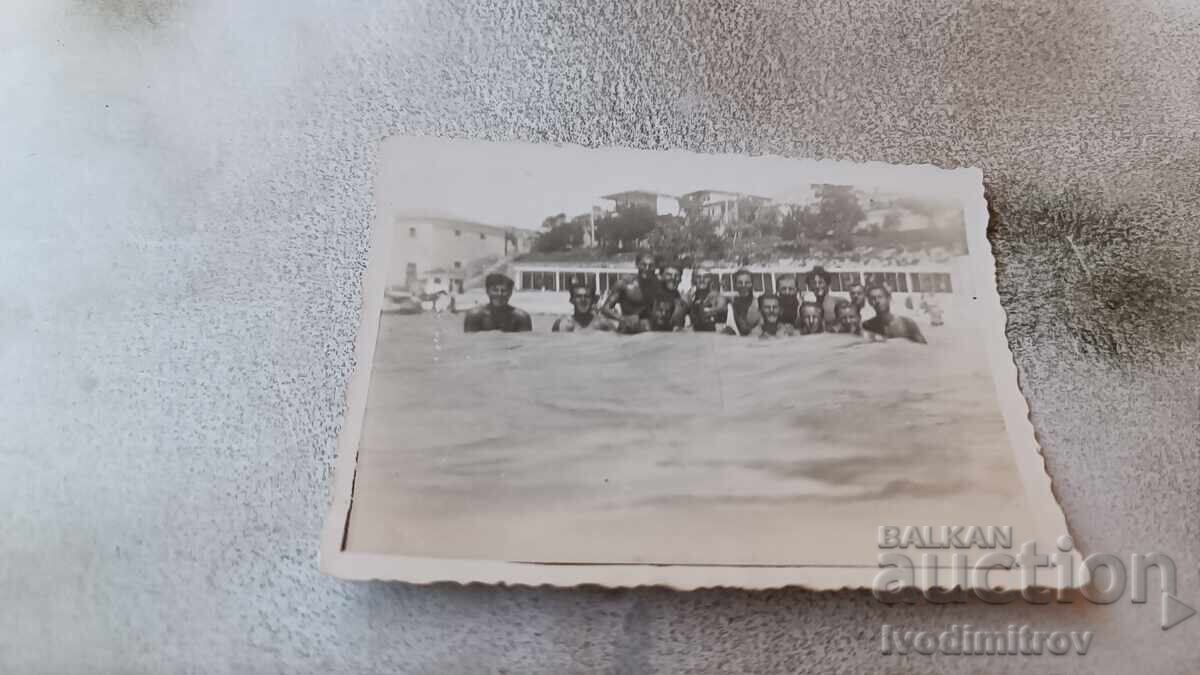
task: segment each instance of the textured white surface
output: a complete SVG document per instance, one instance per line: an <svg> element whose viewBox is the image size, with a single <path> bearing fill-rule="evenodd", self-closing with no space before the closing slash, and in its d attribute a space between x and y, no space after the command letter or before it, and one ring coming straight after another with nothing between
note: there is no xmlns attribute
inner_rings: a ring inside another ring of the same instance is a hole
<svg viewBox="0 0 1200 675"><path fill-rule="evenodd" d="M1081 547L1123 553L1160 550L1177 558L1182 600L1200 602L1200 404L1196 307L1200 305L1200 10L1193 3L1058 5L1051 3L653 3L448 4L33 0L6 5L0 28L0 196L0 501L0 665L5 672L196 672L727 671L927 671L1200 672L1200 622L1159 630L1156 604L1100 607L884 607L862 593L550 590L345 583L318 575L315 556L352 346L378 142L395 132L983 167L996 208L993 239L1014 352L1064 508ZM1088 657L879 657L879 624L938 629L964 620L982 628L1026 621L1040 629L1092 626L1098 633Z"/></svg>

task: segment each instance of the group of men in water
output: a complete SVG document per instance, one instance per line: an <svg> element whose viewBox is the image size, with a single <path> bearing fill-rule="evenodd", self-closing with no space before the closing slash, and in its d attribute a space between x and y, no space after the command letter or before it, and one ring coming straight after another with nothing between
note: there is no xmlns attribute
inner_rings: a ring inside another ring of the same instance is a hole
<svg viewBox="0 0 1200 675"><path fill-rule="evenodd" d="M637 274L624 277L612 286L602 304L594 288L582 278L572 278L567 285L573 312L554 321L552 332L610 331L624 333L694 331L766 338L823 333L846 333L877 339L904 338L921 343L927 342L914 320L891 313L891 290L882 284L855 284L849 288L849 299L829 295L831 275L820 266L813 268L804 279L813 299L803 300L795 275L783 275L777 278L777 290L755 296L753 273L743 268L733 274L734 298L728 299L721 293L719 276L706 266L694 270L692 288L685 293L678 291L684 268L676 262L660 262L645 252L637 257ZM464 325L465 332L496 330L515 332L533 330L529 314L509 304L515 282L504 274L491 274L484 280L489 302L466 313ZM868 303L874 311L874 317L864 321L861 314Z"/></svg>

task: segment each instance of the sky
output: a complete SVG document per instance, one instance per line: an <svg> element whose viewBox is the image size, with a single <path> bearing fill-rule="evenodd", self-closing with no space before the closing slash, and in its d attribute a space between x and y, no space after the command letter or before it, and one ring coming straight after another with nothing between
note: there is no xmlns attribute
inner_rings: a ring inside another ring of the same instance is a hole
<svg viewBox="0 0 1200 675"><path fill-rule="evenodd" d="M545 217L563 212L570 217L589 212L600 195L635 189L678 195L700 189L724 190L782 199L813 183L849 184L869 189L873 187L917 197L959 200L983 196L979 177L966 170L946 171L928 167L898 167L874 163L818 162L777 157L753 157L623 149L588 149L583 147L471 141L415 137L390 139L381 152L381 171L377 185L381 214L392 213L394 217L450 217L503 226L537 229Z"/></svg>

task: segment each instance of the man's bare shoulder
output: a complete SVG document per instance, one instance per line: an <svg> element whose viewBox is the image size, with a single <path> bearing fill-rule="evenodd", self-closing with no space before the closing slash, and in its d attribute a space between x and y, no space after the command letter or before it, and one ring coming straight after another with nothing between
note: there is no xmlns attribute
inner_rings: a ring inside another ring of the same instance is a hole
<svg viewBox="0 0 1200 675"><path fill-rule="evenodd" d="M636 286L638 282L636 274L622 274L613 285L613 288L622 290Z"/></svg>
<svg viewBox="0 0 1200 675"><path fill-rule="evenodd" d="M905 333L908 338L916 342L923 343L928 343L922 332L917 322L911 318L907 317L900 317L905 330Z"/></svg>
<svg viewBox="0 0 1200 675"><path fill-rule="evenodd" d="M479 318L488 315L488 310L487 306L475 306L465 312L466 318Z"/></svg>

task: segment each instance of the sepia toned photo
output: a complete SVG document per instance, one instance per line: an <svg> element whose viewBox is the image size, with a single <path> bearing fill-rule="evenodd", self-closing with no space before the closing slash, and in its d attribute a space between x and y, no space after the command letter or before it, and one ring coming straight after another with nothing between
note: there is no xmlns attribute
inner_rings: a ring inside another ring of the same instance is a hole
<svg viewBox="0 0 1200 675"><path fill-rule="evenodd" d="M323 568L346 578L608 584L866 586L879 568L880 532L916 527L1002 528L1016 544L1034 540L1046 551L1065 531L1017 384L996 290L980 172L760 157L398 138L383 145L356 363L339 450L333 510L323 546Z"/></svg>

